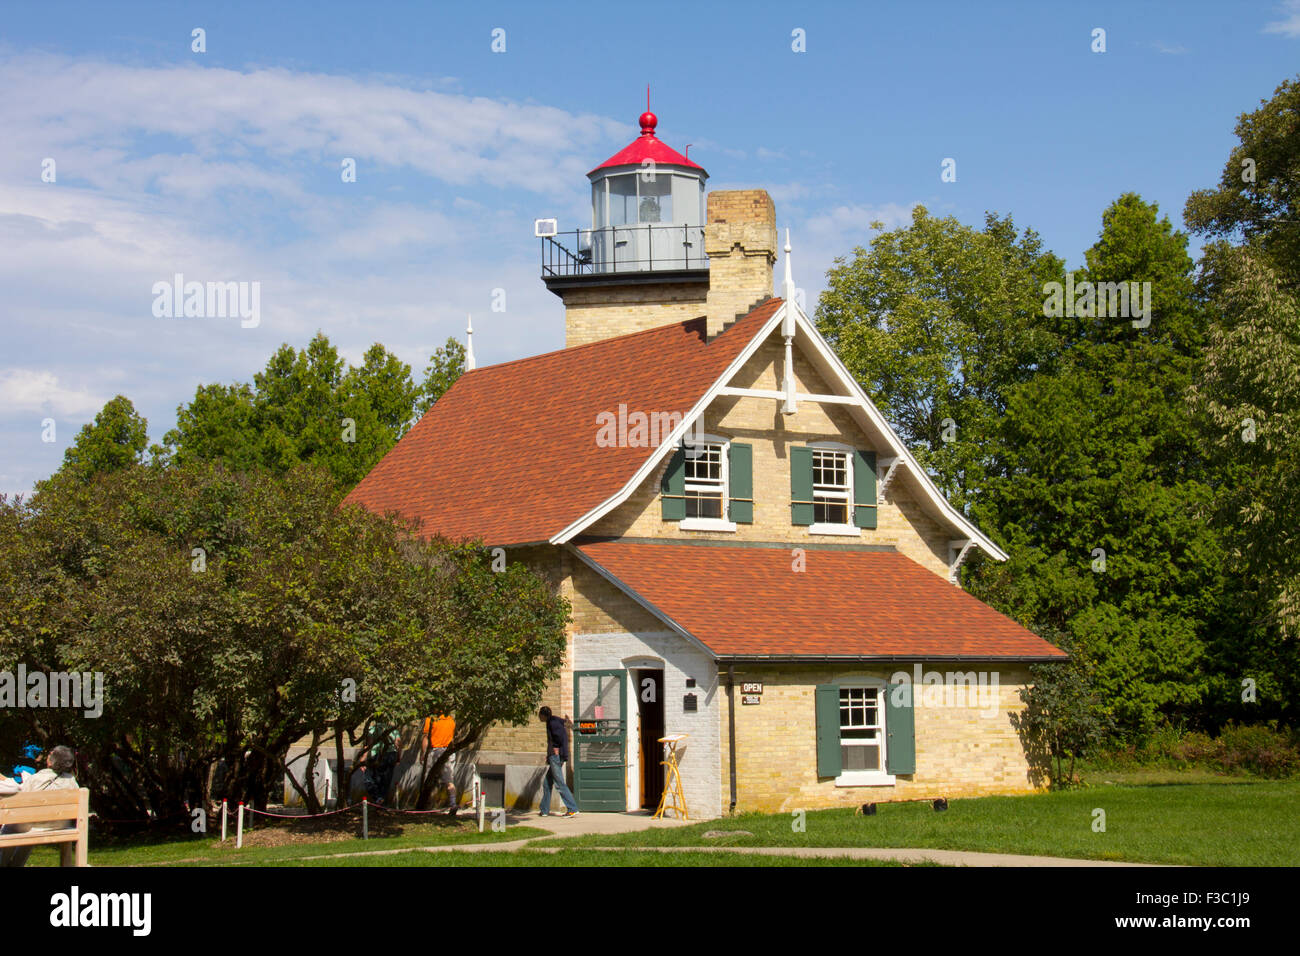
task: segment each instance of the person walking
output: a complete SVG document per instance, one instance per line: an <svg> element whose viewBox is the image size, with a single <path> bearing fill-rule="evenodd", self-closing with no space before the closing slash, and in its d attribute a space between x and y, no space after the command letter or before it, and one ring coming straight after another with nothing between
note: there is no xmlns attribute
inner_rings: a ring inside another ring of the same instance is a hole
<svg viewBox="0 0 1300 956"><path fill-rule="evenodd" d="M430 761L436 762L453 742L455 731L455 719L445 713L436 717L426 717L423 727L421 765L427 769ZM457 795L454 780L454 754L444 762L439 775L439 783L447 787L448 795L448 808L451 816L455 816L458 810Z"/></svg>
<svg viewBox="0 0 1300 956"><path fill-rule="evenodd" d="M543 781L540 816L550 816L553 782L559 793L566 810L563 817L572 817L578 815L577 803L565 780L564 765L569 759L568 735L564 720L553 716L550 708L544 705L539 711L539 718L546 726L547 741L546 746L547 769Z"/></svg>

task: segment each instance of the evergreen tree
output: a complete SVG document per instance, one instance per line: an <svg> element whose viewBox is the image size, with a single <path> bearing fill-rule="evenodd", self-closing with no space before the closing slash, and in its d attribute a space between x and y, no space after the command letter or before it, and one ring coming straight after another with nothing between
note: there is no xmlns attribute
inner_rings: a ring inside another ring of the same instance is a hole
<svg viewBox="0 0 1300 956"><path fill-rule="evenodd" d="M91 423L84 425L73 444L65 451L63 467L85 479L100 473L114 471L140 461L147 445L147 420L137 413L132 402L124 396L119 395L106 403Z"/></svg>
<svg viewBox="0 0 1300 956"><path fill-rule="evenodd" d="M1106 210L1099 240L1087 253L1087 267L1075 281L1081 315L1061 316L1062 350L1050 366L1013 390L999 435L1008 468L975 511L983 524L1004 542L1012 559L1002 566L982 562L969 577L971 588L1037 630L1064 630L1095 664L1091 675L1107 718L1125 733L1144 733L1165 717L1198 707L1205 693L1205 640L1227 617L1222 543L1214 526L1215 476L1183 399L1198 369L1206 327L1206 311L1196 292L1185 237L1138 196L1126 193ZM1101 283L1150 283L1149 317L1130 300L1130 315L1098 315L1081 293Z"/></svg>

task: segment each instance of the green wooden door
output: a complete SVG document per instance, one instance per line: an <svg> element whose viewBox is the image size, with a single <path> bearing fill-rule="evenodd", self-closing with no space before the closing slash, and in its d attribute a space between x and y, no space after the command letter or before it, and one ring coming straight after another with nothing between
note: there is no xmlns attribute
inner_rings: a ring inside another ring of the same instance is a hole
<svg viewBox="0 0 1300 956"><path fill-rule="evenodd" d="M626 807L626 672L622 670L578 671L574 674L575 713L573 748L575 795L581 811L624 811Z"/></svg>

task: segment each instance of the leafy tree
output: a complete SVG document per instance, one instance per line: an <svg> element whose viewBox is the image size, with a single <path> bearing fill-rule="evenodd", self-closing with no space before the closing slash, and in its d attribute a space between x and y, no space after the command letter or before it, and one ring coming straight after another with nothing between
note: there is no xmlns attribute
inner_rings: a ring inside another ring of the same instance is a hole
<svg viewBox="0 0 1300 956"><path fill-rule="evenodd" d="M1300 298L1284 281L1268 256L1253 247L1221 253L1216 259L1216 313L1202 374L1191 393L1192 405L1204 419L1206 441L1232 476L1223 488L1219 518L1229 544L1229 552L1244 606L1249 612L1249 626L1235 646L1222 648L1226 669L1220 690L1228 701L1239 701L1244 677L1255 680L1260 707L1237 708L1258 719L1261 710L1292 720L1296 719L1295 701L1300 697L1300 555L1296 516L1300 511Z"/></svg>
<svg viewBox="0 0 1300 956"><path fill-rule="evenodd" d="M1239 143L1230 154L1216 189L1195 191L1186 202L1184 218L1192 232L1220 238L1239 236L1268 256L1284 283L1293 288L1300 282L1300 79L1283 81L1269 101L1261 101L1260 109L1240 115L1235 130Z"/></svg>
<svg viewBox="0 0 1300 956"><path fill-rule="evenodd" d="M86 479L95 474L119 469L140 461L147 445L147 420L137 413L132 402L124 396L118 395L103 407L92 422L83 426L73 444L64 453L64 467Z"/></svg>
<svg viewBox="0 0 1300 956"><path fill-rule="evenodd" d="M1011 387L1026 380L1058 350L1056 334L1043 314L1043 284L1061 277L1062 262L1046 251L1033 231L1018 233L1011 219L988 214L982 231L964 225L951 217L935 219L918 205L910 226L879 234L868 249L856 248L850 261L840 257L828 274L829 286L815 311L819 329L950 500L962 509L980 495L991 473L997 473L995 434Z"/></svg>
<svg viewBox="0 0 1300 956"><path fill-rule="evenodd" d="M1033 777L1046 778L1052 789L1065 789L1080 783L1075 773L1076 760L1086 756L1103 742L1113 728L1102 699L1092 682L1092 664L1085 649L1072 643L1067 632L1057 632L1054 642L1072 655L1068 662L1031 665L1030 671L1033 684L1020 692L1026 708L1011 719L1024 744Z"/></svg>
<svg viewBox="0 0 1300 956"><path fill-rule="evenodd" d="M414 537L412 528L355 507L338 507L342 490L324 468L297 466L279 477L264 469L235 474L217 463L131 465L84 481L74 474L56 473L30 501L0 501L0 669L103 672L106 701L98 719L69 709L0 709L0 746L12 751L22 739L74 743L89 760L83 776L104 815L141 818L183 815L185 805L211 800L217 768L224 767L223 794L263 805L287 772L310 808L318 805L299 768L284 765L288 748L298 739L341 741L374 715L398 723L415 714L451 710L464 721L464 743L493 721L518 719L536 703L563 661L566 603L522 566L493 575L481 549Z"/></svg>

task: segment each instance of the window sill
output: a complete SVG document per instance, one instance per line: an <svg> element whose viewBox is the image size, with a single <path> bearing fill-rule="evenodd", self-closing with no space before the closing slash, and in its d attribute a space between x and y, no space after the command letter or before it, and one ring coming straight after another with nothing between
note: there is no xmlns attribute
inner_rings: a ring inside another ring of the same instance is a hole
<svg viewBox="0 0 1300 956"><path fill-rule="evenodd" d="M734 532L738 529L735 523L725 519L703 518L684 518L679 523L679 529L686 530Z"/></svg>
<svg viewBox="0 0 1300 956"><path fill-rule="evenodd" d="M893 786L896 782L895 776L882 771L856 771L854 772L846 772L835 778L835 787L843 787Z"/></svg>
<svg viewBox="0 0 1300 956"><path fill-rule="evenodd" d="M814 523L808 527L809 534L815 534L845 536L861 537L861 529L855 526L850 525L830 524L818 524Z"/></svg>

